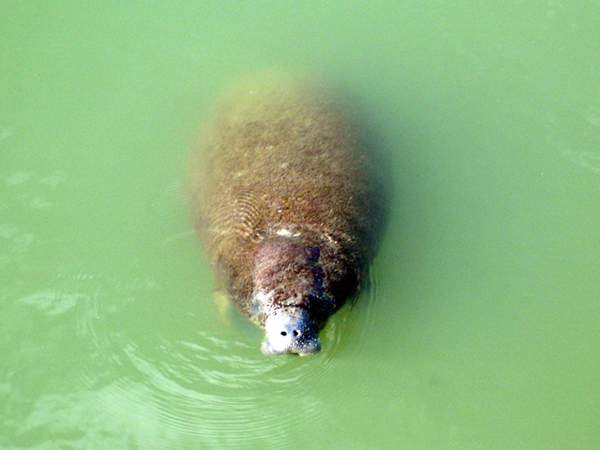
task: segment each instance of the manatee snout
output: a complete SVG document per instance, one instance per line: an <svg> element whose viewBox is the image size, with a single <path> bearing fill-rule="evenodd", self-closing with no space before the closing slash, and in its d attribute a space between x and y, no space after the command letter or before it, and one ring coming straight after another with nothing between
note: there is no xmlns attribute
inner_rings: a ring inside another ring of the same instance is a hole
<svg viewBox="0 0 600 450"><path fill-rule="evenodd" d="M266 354L272 355L295 354L302 356L312 355L318 353L321 349L321 344L318 335L318 331L306 311L301 308L282 308L282 309L268 316L265 322L265 339L262 346L262 351Z"/></svg>

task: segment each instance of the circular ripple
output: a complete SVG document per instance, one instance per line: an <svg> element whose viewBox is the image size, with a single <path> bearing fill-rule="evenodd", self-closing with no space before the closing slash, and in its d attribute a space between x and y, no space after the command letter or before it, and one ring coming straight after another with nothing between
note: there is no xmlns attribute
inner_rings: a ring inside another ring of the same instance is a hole
<svg viewBox="0 0 600 450"><path fill-rule="evenodd" d="M161 308L145 308L143 301L130 299L156 296L157 285L149 282L126 283L115 278L88 274L75 268L62 268L64 291L87 294L77 298L76 304L64 310L76 314L77 334L85 342L90 354L75 370L80 385L85 387L76 398L52 406L54 413L71 417L59 431L63 433L76 426L91 429L96 427L120 430L113 421L120 421L139 445L149 443L145 448L230 448L268 444L268 448L292 448L295 438L289 427L302 416L304 430L323 422L331 413L326 393L332 374L339 369L340 361L370 350L377 319L378 286L376 272L372 276L370 290L353 305L348 305L333 317L321 334L323 349L320 354L310 357L287 356L277 357L263 355L260 351L260 331L244 320L241 327L213 322L218 318L203 310L186 313L187 305ZM107 423L78 423L75 416L88 417L91 410ZM61 411L76 404L88 411L85 415ZM40 298L32 297L27 300L40 308ZM165 329L155 329L149 324L167 323Z"/></svg>
<svg viewBox="0 0 600 450"><path fill-rule="evenodd" d="M161 343L162 357L153 361L132 343L123 349L129 361L143 377L143 384L151 388L162 423L168 428L193 441L218 446L234 446L238 443L253 441L278 442L282 447L289 447L287 425L295 421L299 413L316 423L326 411L317 396L308 395L303 388L305 377L312 377L331 363L324 357L325 364L319 364L317 358L311 358L312 362L307 364L308 360L293 357L273 358L252 351L243 344L224 341L220 338L201 332L196 343L185 342Z"/></svg>

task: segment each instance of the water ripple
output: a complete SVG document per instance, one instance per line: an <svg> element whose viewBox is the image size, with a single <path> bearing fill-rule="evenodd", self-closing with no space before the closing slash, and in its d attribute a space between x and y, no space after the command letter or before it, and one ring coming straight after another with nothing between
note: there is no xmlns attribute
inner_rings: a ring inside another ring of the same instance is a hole
<svg viewBox="0 0 600 450"><path fill-rule="evenodd" d="M216 315L209 304L200 306L197 311L189 310L187 304L175 304L163 309L147 303L153 296L161 298L161 284L149 280L125 281L116 277L90 273L75 266L62 266L59 270L60 290L42 290L21 298L19 304L31 311L52 329L56 324L66 338L53 351L57 355L72 338L78 355L78 364L64 369L72 388L39 397L15 432L32 443L44 444L40 436L52 436L55 441L74 448L92 447L100 440L116 449L132 447L152 449L261 447L291 449L298 437L294 424L302 417L302 429L306 430L328 421L334 412L329 394L331 381L343 362L361 353L368 352L375 324L378 289L375 275L370 291L353 306L349 305L334 316L321 334L323 349L320 354L304 358L293 355L274 357L261 354L259 330L245 321L246 333L230 323L215 323Z"/></svg>

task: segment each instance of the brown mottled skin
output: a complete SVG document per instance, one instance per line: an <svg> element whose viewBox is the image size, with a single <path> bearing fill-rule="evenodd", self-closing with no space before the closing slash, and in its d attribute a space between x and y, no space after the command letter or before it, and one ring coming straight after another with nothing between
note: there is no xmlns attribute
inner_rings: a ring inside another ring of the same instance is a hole
<svg viewBox="0 0 600 450"><path fill-rule="evenodd" d="M370 165L350 122L324 90L281 73L238 86L222 103L204 135L192 178L192 206L198 230L219 282L242 311L263 328L270 316L278 316L277 325L293 316L294 327L280 333L266 327L267 338L262 351L274 354L290 353L311 354L319 351L318 333L330 316L359 291L375 251L374 232L381 219L377 206L376 191L369 174ZM271 345L270 341L291 332L302 335L292 342Z"/></svg>

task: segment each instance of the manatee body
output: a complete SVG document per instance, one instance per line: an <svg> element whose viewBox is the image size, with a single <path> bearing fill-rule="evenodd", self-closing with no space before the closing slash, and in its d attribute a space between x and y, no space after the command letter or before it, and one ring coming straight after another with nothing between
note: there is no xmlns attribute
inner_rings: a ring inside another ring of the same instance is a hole
<svg viewBox="0 0 600 450"><path fill-rule="evenodd" d="M281 75L267 76L239 85L225 97L203 136L192 174L192 205L197 229L221 287L250 319L264 328L266 336L262 348L265 353L310 355L318 352L321 347L318 334L330 316L359 291L364 282L369 263L375 252L376 230L380 228L381 215L374 183L370 174L371 166L352 124L325 89L303 80Z"/></svg>

